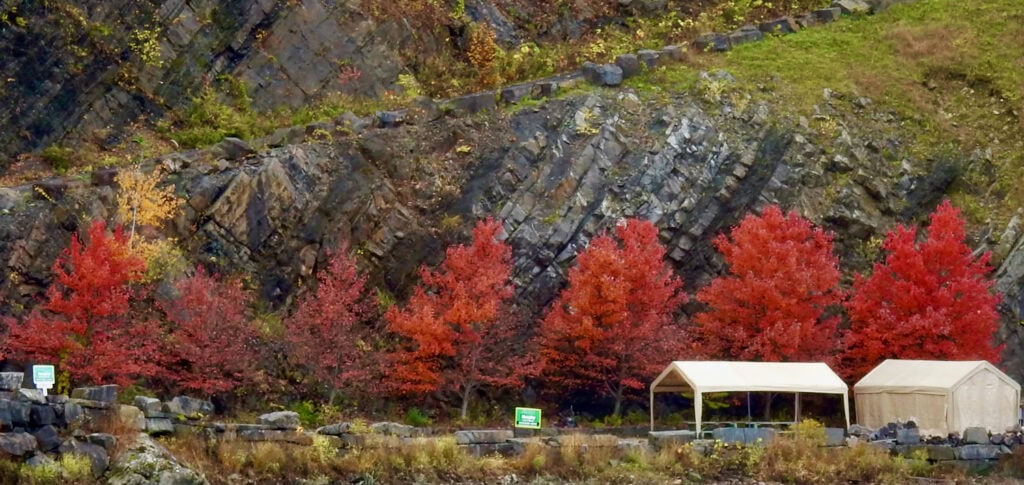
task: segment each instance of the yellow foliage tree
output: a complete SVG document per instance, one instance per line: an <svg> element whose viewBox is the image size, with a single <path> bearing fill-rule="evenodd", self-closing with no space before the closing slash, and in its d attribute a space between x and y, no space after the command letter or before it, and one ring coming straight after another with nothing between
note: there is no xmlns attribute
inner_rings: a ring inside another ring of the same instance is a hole
<svg viewBox="0 0 1024 485"><path fill-rule="evenodd" d="M470 62L477 71L480 87L489 88L495 86L502 82L499 70L499 59L502 54L500 46L496 43L496 33L487 23L481 23L473 26L469 34L469 39L467 53Z"/></svg>
<svg viewBox="0 0 1024 485"><path fill-rule="evenodd" d="M136 168L131 170L121 172L114 178L120 189L118 196L118 214L121 220L130 223L131 235L134 241L135 229L137 225L160 227L167 221L175 217L183 204L183 200L174 193L173 186L158 187L163 180L159 168L147 174Z"/></svg>

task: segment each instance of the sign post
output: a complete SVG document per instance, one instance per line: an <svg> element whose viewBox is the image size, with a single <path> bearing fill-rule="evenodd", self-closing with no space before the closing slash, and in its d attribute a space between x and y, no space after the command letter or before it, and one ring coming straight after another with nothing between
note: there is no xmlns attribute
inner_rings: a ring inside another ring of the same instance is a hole
<svg viewBox="0 0 1024 485"><path fill-rule="evenodd" d="M541 425L542 412L541 409L516 407L515 410L515 422L514 426L517 428L540 429Z"/></svg>
<svg viewBox="0 0 1024 485"><path fill-rule="evenodd" d="M33 365L32 369L33 381L36 388L42 391L43 396L47 396L47 391L53 387L55 383L55 369L53 365Z"/></svg>

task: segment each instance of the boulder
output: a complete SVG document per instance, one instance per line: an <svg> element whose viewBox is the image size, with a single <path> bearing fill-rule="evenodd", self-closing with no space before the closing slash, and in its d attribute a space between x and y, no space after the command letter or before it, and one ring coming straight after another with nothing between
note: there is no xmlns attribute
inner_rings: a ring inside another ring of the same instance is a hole
<svg viewBox="0 0 1024 485"><path fill-rule="evenodd" d="M649 69L652 69L658 66L660 62L660 52L647 49L637 51L637 56L642 63Z"/></svg>
<svg viewBox="0 0 1024 485"><path fill-rule="evenodd" d="M697 438L697 434L693 431L683 430L678 430L674 431L651 431L648 436L649 445L656 450L671 446L675 446L689 443L693 441Z"/></svg>
<svg viewBox="0 0 1024 485"><path fill-rule="evenodd" d="M22 432L14 433L0 433L0 450L9 455L20 457L35 451L38 445L38 441L33 435Z"/></svg>
<svg viewBox="0 0 1024 485"><path fill-rule="evenodd" d="M414 124L421 124L435 121L443 117L444 113L438 104L432 98L425 96L418 96L412 100L407 112L407 122Z"/></svg>
<svg viewBox="0 0 1024 485"><path fill-rule="evenodd" d="M312 444L312 437L306 434L287 429L254 430L246 430L238 431L237 438L245 441L262 442L283 442L307 446Z"/></svg>
<svg viewBox="0 0 1024 485"><path fill-rule="evenodd" d="M0 212L9 211L17 207L22 199L19 195L19 193L13 189L9 188L0 188Z"/></svg>
<svg viewBox="0 0 1024 485"><path fill-rule="evenodd" d="M593 76L587 78L588 82L600 86L605 86L612 87L621 85L623 81L623 71L619 66L612 64L604 64L596 66Z"/></svg>
<svg viewBox="0 0 1024 485"><path fill-rule="evenodd" d="M162 404L160 400L156 398L144 396L136 396L133 402L135 406L148 416L149 413L160 413L162 410Z"/></svg>
<svg viewBox="0 0 1024 485"><path fill-rule="evenodd" d="M732 49L730 39L727 35L719 33L706 33L698 36L694 43L695 48L701 52L724 52Z"/></svg>
<svg viewBox="0 0 1024 485"><path fill-rule="evenodd" d="M989 443L989 436L987 430L982 427L970 427L966 428L962 436L962 442L968 444L985 444Z"/></svg>
<svg viewBox="0 0 1024 485"><path fill-rule="evenodd" d="M93 433L85 436L85 441L92 444L100 446L109 452L117 445L117 438L111 434L105 433Z"/></svg>
<svg viewBox="0 0 1024 485"><path fill-rule="evenodd" d="M321 427L316 430L317 433L322 435L337 436L348 434L352 426L350 422L342 422L344 423L339 423L325 426Z"/></svg>
<svg viewBox="0 0 1024 485"><path fill-rule="evenodd" d="M624 78L629 78L639 74L641 70L641 66L639 58L633 54L623 54L616 57L615 63L622 71Z"/></svg>
<svg viewBox="0 0 1024 485"><path fill-rule="evenodd" d="M21 401L37 404L46 404L46 399L41 390L37 389L22 388L18 390L18 396Z"/></svg>
<svg viewBox="0 0 1024 485"><path fill-rule="evenodd" d="M349 111L337 117L334 121L336 127L340 130L354 134L359 134L361 133L371 126L371 121L365 118L359 116L350 111Z"/></svg>
<svg viewBox="0 0 1024 485"><path fill-rule="evenodd" d="M46 452L51 451L60 446L62 441L56 428L52 425L47 425L41 427L32 434L36 439L38 448L42 451Z"/></svg>
<svg viewBox="0 0 1024 485"><path fill-rule="evenodd" d="M684 61L686 57L684 49L680 46L676 45L669 45L662 48L660 52L661 58L675 62L679 62Z"/></svg>
<svg viewBox="0 0 1024 485"><path fill-rule="evenodd" d="M92 401L110 403L117 400L118 385L106 385L102 386L77 388L72 391L71 398Z"/></svg>
<svg viewBox="0 0 1024 485"><path fill-rule="evenodd" d="M134 406L126 405L120 405L118 408L118 418L123 424L136 431L142 431L146 429L146 417L140 409Z"/></svg>
<svg viewBox="0 0 1024 485"><path fill-rule="evenodd" d="M102 476L109 466L109 456L104 448L94 444L82 442L73 439L69 439L59 446L58 453L62 455L76 455L88 457L92 465L92 472L95 477Z"/></svg>
<svg viewBox="0 0 1024 485"><path fill-rule="evenodd" d="M782 17L770 21L764 22L758 25L758 29L765 34L774 34L779 35L796 33L800 30L800 26L797 24L796 20L791 17Z"/></svg>
<svg viewBox="0 0 1024 485"><path fill-rule="evenodd" d="M215 146L223 155L225 160L234 161L239 161L255 154L257 152L246 141L232 137L227 137Z"/></svg>
<svg viewBox="0 0 1024 485"><path fill-rule="evenodd" d="M300 423L299 416L296 412L290 411L279 411L261 415L258 419L259 424L276 429L295 429L299 427Z"/></svg>
<svg viewBox="0 0 1024 485"><path fill-rule="evenodd" d="M872 9L870 5L863 0L836 0L830 6L834 8L839 8L842 14L851 15L869 14Z"/></svg>
<svg viewBox="0 0 1024 485"><path fill-rule="evenodd" d="M509 104L514 104L519 102L531 95L533 88L533 84L520 84L518 85L504 87L500 92L500 99L502 103Z"/></svg>
<svg viewBox="0 0 1024 485"><path fill-rule="evenodd" d="M111 485L136 485L149 484L172 485L196 485L207 484L206 480L180 463L162 446L146 435L139 435L125 453L121 453L112 465L111 470L107 477L107 483Z"/></svg>
<svg viewBox="0 0 1024 485"><path fill-rule="evenodd" d="M42 426L55 424L58 422L54 408L49 405L44 404L42 405L32 405L30 412L30 422L32 426Z"/></svg>
<svg viewBox="0 0 1024 485"><path fill-rule="evenodd" d="M729 42L734 47L744 44L762 41L764 34L757 28L753 26L747 25L729 34Z"/></svg>
<svg viewBox="0 0 1024 485"><path fill-rule="evenodd" d="M16 391L20 389L24 378L24 373L20 372L0 372L0 391Z"/></svg>
<svg viewBox="0 0 1024 485"><path fill-rule="evenodd" d="M79 404L72 402L67 402L63 404L63 410L62 423L66 426L74 426L84 421L86 417L82 408Z"/></svg>
<svg viewBox="0 0 1024 485"><path fill-rule="evenodd" d="M26 460L25 464L30 467L35 468L43 466L53 466L56 462L52 458L47 455L43 453L36 453L31 457Z"/></svg>
<svg viewBox="0 0 1024 485"><path fill-rule="evenodd" d="M392 111L378 111L375 115L375 125L381 128L396 128L406 123L407 115L407 110L394 110Z"/></svg>
<svg viewBox="0 0 1024 485"><path fill-rule="evenodd" d="M478 113L484 111L492 111L496 109L497 105L497 95L492 90L478 93L457 97L448 101L448 105L453 115L458 116L464 116Z"/></svg>
<svg viewBox="0 0 1024 485"><path fill-rule="evenodd" d="M956 454L958 459L963 460L995 460L1005 454L1010 454L1011 452L1007 447L999 445L983 444L970 444L956 448Z"/></svg>
<svg viewBox="0 0 1024 485"><path fill-rule="evenodd" d="M171 434L175 431L171 420L166 418L146 418L145 430L150 435L157 436Z"/></svg>
<svg viewBox="0 0 1024 485"><path fill-rule="evenodd" d="M205 416L212 415L215 410L213 404L209 401L183 396L177 396L170 401L164 404L164 411L171 414L184 416L189 419L199 419Z"/></svg>
<svg viewBox="0 0 1024 485"><path fill-rule="evenodd" d="M4 399L0 399L0 420L10 424L13 427L24 427L30 425L31 409L31 404L24 402L10 400Z"/></svg>
<svg viewBox="0 0 1024 485"><path fill-rule="evenodd" d="M475 444L504 443L513 438L513 430L464 430L455 432L455 438L457 443L461 445Z"/></svg>
<svg viewBox="0 0 1024 485"><path fill-rule="evenodd" d="M374 423L370 426L372 433L388 436L392 436L402 438L408 438L420 434L416 427L392 422L377 422L379 423Z"/></svg>
<svg viewBox="0 0 1024 485"><path fill-rule="evenodd" d="M841 15L841 10L837 7L828 8L811 11L811 15L817 23L830 23L839 19Z"/></svg>

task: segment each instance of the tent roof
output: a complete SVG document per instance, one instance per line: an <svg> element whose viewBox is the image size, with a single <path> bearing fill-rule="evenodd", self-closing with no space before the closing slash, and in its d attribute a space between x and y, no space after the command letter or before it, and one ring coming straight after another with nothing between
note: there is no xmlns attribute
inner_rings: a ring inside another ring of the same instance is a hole
<svg viewBox="0 0 1024 485"><path fill-rule="evenodd" d="M903 360L889 359L880 364L854 385L855 393L869 393L890 392L911 393L915 392L948 394L963 381L980 371L989 371L1019 391L1022 386L987 361L945 361L923 360Z"/></svg>
<svg viewBox="0 0 1024 485"><path fill-rule="evenodd" d="M710 361L676 361L671 363L651 385L651 392L674 391L684 387L700 392L794 392L840 394L847 394L848 386L824 363L752 362Z"/></svg>

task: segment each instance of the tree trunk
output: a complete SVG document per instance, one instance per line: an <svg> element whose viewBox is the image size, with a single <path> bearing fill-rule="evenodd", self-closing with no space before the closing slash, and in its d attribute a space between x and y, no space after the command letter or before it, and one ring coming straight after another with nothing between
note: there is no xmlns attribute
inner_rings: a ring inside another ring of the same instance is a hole
<svg viewBox="0 0 1024 485"><path fill-rule="evenodd" d="M467 418L470 399L471 399L472 387L467 385L464 389L461 408L461 419L464 420Z"/></svg>
<svg viewBox="0 0 1024 485"><path fill-rule="evenodd" d="M613 415L619 417L617 416L621 416L621 409L623 390L620 386L615 392L613 396L614 396L614 404Z"/></svg>

